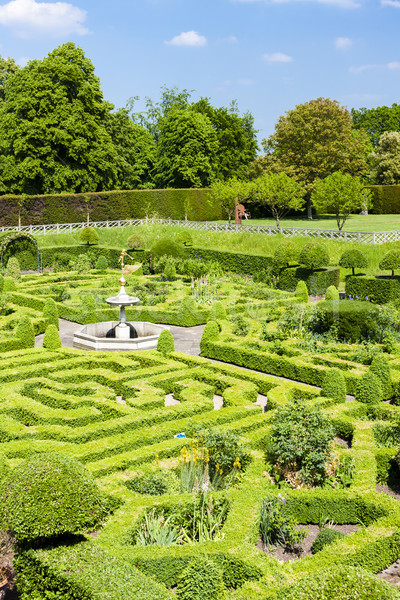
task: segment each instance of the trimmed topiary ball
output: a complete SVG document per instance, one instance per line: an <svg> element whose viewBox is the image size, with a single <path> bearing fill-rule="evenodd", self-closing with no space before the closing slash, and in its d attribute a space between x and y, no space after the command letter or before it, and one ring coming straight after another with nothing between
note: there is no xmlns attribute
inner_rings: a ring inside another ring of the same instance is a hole
<svg viewBox="0 0 400 600"><path fill-rule="evenodd" d="M96 231L93 227L86 227L82 229L81 229L78 234L80 242L82 243L86 243L87 245L91 245L98 244L99 238L99 237Z"/></svg>
<svg viewBox="0 0 400 600"><path fill-rule="evenodd" d="M370 370L363 374L358 382L355 395L355 400L366 404L371 405L377 404L382 401L383 397L382 385L380 379Z"/></svg>
<svg viewBox="0 0 400 600"><path fill-rule="evenodd" d="M179 233L176 239L177 239L177 241L184 244L184 246L188 246L193 244L193 241L192 236L189 231L183 231Z"/></svg>
<svg viewBox="0 0 400 600"><path fill-rule="evenodd" d="M46 319L47 325L52 324L58 329L59 327L59 322L58 309L55 301L51 298L47 298L44 305L43 310L43 317Z"/></svg>
<svg viewBox="0 0 400 600"><path fill-rule="evenodd" d="M339 300L339 293L337 289L334 285L332 285L328 287L325 294L325 300L329 301L330 300Z"/></svg>
<svg viewBox="0 0 400 600"><path fill-rule="evenodd" d="M75 459L53 453L37 455L26 460L12 470L5 483L0 490L2 521L7 523L8 528L19 542L32 541L36 539L54 537L69 533L76 534L97 528L106 515L106 499L94 480L85 467Z"/></svg>
<svg viewBox="0 0 400 600"><path fill-rule="evenodd" d="M323 379L322 386L322 390L321 395L328 398L333 398L336 402L341 403L346 400L346 383L345 378L341 370L335 368L331 368L326 371Z"/></svg>
<svg viewBox="0 0 400 600"><path fill-rule="evenodd" d="M171 333L168 329L164 329L161 333L158 339L157 346L157 350L163 354L166 355L172 352L174 352L175 348L174 343L174 339Z"/></svg>
<svg viewBox="0 0 400 600"><path fill-rule="evenodd" d="M54 324L49 324L46 328L43 340L43 347L49 350L55 350L63 346L62 344L60 336L56 327Z"/></svg>
<svg viewBox="0 0 400 600"><path fill-rule="evenodd" d="M298 260L299 251L296 245L291 241L288 240L281 243L276 249L273 256L273 263L276 267L281 268L287 267L291 264L296 264Z"/></svg>
<svg viewBox="0 0 400 600"><path fill-rule="evenodd" d="M302 280L299 280L296 286L295 294L296 298L299 302L303 302L308 303L309 299L308 290L306 283Z"/></svg>
<svg viewBox="0 0 400 600"><path fill-rule="evenodd" d="M136 234L132 234L128 239L128 246L131 250L132 249L144 248L145 244L144 238L142 235Z"/></svg>
<svg viewBox="0 0 400 600"><path fill-rule="evenodd" d="M328 251L325 245L318 242L305 245L302 249L299 256L299 263L303 266L308 269L313 270L328 266L330 260Z"/></svg>
<svg viewBox="0 0 400 600"><path fill-rule="evenodd" d="M355 268L363 269L368 268L368 259L362 251L358 249L351 249L344 251L339 260L339 265L344 268L352 268L352 275L355 275Z"/></svg>
<svg viewBox="0 0 400 600"><path fill-rule="evenodd" d="M190 562L187 568L182 572L181 577L178 583L176 593L177 600L222 600L224 597L224 588L222 572L213 561L201 556Z"/></svg>
<svg viewBox="0 0 400 600"><path fill-rule="evenodd" d="M6 270L6 276L9 277L13 278L17 282L21 281L21 273L19 261L14 257L10 257L7 263Z"/></svg>
<svg viewBox="0 0 400 600"><path fill-rule="evenodd" d="M165 237L157 241L153 246L151 252L153 258L159 258L164 255L171 256L175 258L181 258L185 255L185 251L182 245L177 242Z"/></svg>
<svg viewBox="0 0 400 600"><path fill-rule="evenodd" d="M33 326L30 320L27 316L22 316L17 325L16 330L16 336L22 343L24 348L29 348L34 347L35 343L35 335Z"/></svg>
<svg viewBox="0 0 400 600"><path fill-rule="evenodd" d="M312 554L315 554L320 551L326 546L333 543L339 539L345 538L345 534L341 532L331 528L325 528L320 531L312 545L311 550Z"/></svg>
<svg viewBox="0 0 400 600"><path fill-rule="evenodd" d="M383 354L379 354L374 357L370 367L370 371L376 375L379 379L382 385L383 397L385 399L390 399L393 395L393 389L391 376L389 364L387 357Z"/></svg>
<svg viewBox="0 0 400 600"><path fill-rule="evenodd" d="M387 252L382 259L379 264L379 268L383 270L391 270L391 277L394 277L394 271L400 268L400 250L393 249Z"/></svg>
<svg viewBox="0 0 400 600"><path fill-rule="evenodd" d="M105 256L104 255L100 255L97 260L95 266L96 269L101 271L105 271L108 267L108 262Z"/></svg>

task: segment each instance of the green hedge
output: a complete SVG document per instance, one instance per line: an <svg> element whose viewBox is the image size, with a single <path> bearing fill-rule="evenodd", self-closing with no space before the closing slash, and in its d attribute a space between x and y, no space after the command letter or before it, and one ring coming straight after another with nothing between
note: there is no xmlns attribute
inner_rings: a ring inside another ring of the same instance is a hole
<svg viewBox="0 0 400 600"><path fill-rule="evenodd" d="M90 214L91 221L97 221L135 219L156 215L161 218L184 219L185 215L185 204L189 204L189 219L195 221L221 220L221 209L210 201L208 189L165 189L163 190L144 190L112 191L95 193L30 196L25 199L21 211L21 219L22 225L31 224L48 224L82 222L86 221L87 204L84 197L90 197L92 208ZM0 199L0 226L13 226L18 224L18 216L20 197L11 195L2 195Z"/></svg>
<svg viewBox="0 0 400 600"><path fill-rule="evenodd" d="M131 600L136 597L145 600L166 600L175 597L163 587L132 566L114 557L104 550L88 541L73 545L62 546L49 550L30 551L17 555L14 559L14 567L16 571L21 600L60 598L64 600L94 600L100 597L104 600Z"/></svg>
<svg viewBox="0 0 400 600"><path fill-rule="evenodd" d="M358 298L362 300L368 298L369 301L378 304L383 304L396 299L400 296L400 277L398 276L392 278L388 276L380 276L376 277L366 276L349 276L346 280L345 287L346 297Z"/></svg>
<svg viewBox="0 0 400 600"><path fill-rule="evenodd" d="M372 194L372 207L370 211L373 214L400 214L400 185L370 185L365 188L371 190Z"/></svg>
<svg viewBox="0 0 400 600"><path fill-rule="evenodd" d="M301 280L305 281L309 294L314 295L319 295L324 294L327 288L332 285L338 287L340 279L340 268L336 267L327 267L322 269L312 270L297 266L291 266L280 270L278 286L280 290L295 291L298 281Z"/></svg>
<svg viewBox="0 0 400 600"><path fill-rule="evenodd" d="M316 330L320 333L327 331L333 327L337 328L338 339L353 342L357 342L363 338L367 339L372 338L376 335L376 318L378 311L377 307L368 302L356 300L332 300L318 303L317 312L317 316L318 320L315 326Z"/></svg>
<svg viewBox="0 0 400 600"><path fill-rule="evenodd" d="M273 260L271 256L255 255L251 255L235 252L200 248L188 247L187 251L190 257L200 259L206 261L215 261L221 264L224 270L236 273L250 274L252 275L263 271L267 271L272 265Z"/></svg>

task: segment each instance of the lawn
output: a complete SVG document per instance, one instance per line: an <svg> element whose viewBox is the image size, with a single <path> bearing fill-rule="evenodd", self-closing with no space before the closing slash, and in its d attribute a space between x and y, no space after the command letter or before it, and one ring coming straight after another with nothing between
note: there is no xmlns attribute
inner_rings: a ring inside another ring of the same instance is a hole
<svg viewBox="0 0 400 600"><path fill-rule="evenodd" d="M400 214L390 215L376 215L372 214L366 215L353 214L348 217L343 228L344 231L363 232L370 232L391 231L400 230ZM280 227L286 227L311 228L315 229L338 230L335 215L315 215L312 220L309 219L304 216L298 217L284 218L280 220ZM251 225L255 225L276 226L276 221L272 218L264 218L262 219L251 219L242 221L242 226ZM218 222L225 223L226 219Z"/></svg>

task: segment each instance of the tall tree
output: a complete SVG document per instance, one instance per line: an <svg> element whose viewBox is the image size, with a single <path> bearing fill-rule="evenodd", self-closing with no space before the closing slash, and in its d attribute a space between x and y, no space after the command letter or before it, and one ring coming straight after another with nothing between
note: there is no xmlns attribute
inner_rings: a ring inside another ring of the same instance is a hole
<svg viewBox="0 0 400 600"><path fill-rule="evenodd" d="M370 154L371 170L371 176L374 181L379 184L396 184L400 183L400 132L394 131L386 131L381 135L377 149Z"/></svg>
<svg viewBox="0 0 400 600"><path fill-rule="evenodd" d="M250 195L250 186L234 177L226 181L215 181L211 187L211 197L216 203L220 205L223 210L227 214L229 223L229 225L235 210L236 203L241 203L247 199Z"/></svg>
<svg viewBox="0 0 400 600"><path fill-rule="evenodd" d="M312 218L310 197L315 179L324 178L336 171L362 176L368 173L367 156L371 148L368 138L364 131L358 131L354 129L349 111L337 102L326 98L319 98L297 106L279 118L273 135L262 142L267 154L272 155L270 163L275 170L290 170L300 184L305 188L308 205L308 217Z"/></svg>
<svg viewBox="0 0 400 600"><path fill-rule="evenodd" d="M0 101L4 100L5 94L5 88L8 80L19 68L14 59L9 57L6 59L0 56Z"/></svg>
<svg viewBox="0 0 400 600"><path fill-rule="evenodd" d="M363 107L358 110L354 109L351 110L351 114L354 127L365 131L374 147L378 146L381 135L387 131L400 131L400 104L393 104L391 107L383 106L370 109Z"/></svg>
<svg viewBox="0 0 400 600"><path fill-rule="evenodd" d="M0 153L4 155L3 181L8 191L16 193L41 194L45 193L99 191L113 188L116 180L116 152L111 139L105 128L104 123L113 106L103 100L99 80L94 74L94 67L80 48L69 42L57 48L42 60L30 61L27 66L16 71L7 82L4 101L0 103Z"/></svg>
<svg viewBox="0 0 400 600"><path fill-rule="evenodd" d="M301 185L296 181L288 176L284 173L275 174L275 172L270 174L265 174L254 181L251 186L252 192L252 197L256 199L260 204L267 207L276 221L277 228L280 224L280 219L290 210L301 210L305 204L304 195L304 191Z"/></svg>
<svg viewBox="0 0 400 600"><path fill-rule="evenodd" d="M160 122L160 134L157 146L156 172L155 179L157 185L161 187L208 187L216 178L215 165L218 147L216 134L208 117L192 110L174 108L169 110Z"/></svg>
<svg viewBox="0 0 400 600"><path fill-rule="evenodd" d="M335 172L326 177L325 179L316 181L311 198L313 204L319 212L332 212L335 214L338 228L341 231L350 213L357 211L368 209L371 203L371 194L370 190L366 190L364 185L360 178L339 172Z"/></svg>
<svg viewBox="0 0 400 600"><path fill-rule="evenodd" d="M153 174L156 151L156 145L149 131L143 127L132 121L126 109L121 109L110 114L106 121L106 128L111 137L113 143L117 153L117 160L116 164L117 174L116 189L141 189L154 187L153 178Z"/></svg>

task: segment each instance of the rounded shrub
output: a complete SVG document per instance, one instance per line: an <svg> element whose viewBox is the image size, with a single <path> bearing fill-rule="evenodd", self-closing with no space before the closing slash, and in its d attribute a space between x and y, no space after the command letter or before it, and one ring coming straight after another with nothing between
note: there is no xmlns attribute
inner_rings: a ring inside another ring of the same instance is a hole
<svg viewBox="0 0 400 600"><path fill-rule="evenodd" d="M287 267L291 264L296 264L298 260L299 251L296 245L293 241L286 240L279 245L276 249L273 255L273 260L274 266L281 268Z"/></svg>
<svg viewBox="0 0 400 600"><path fill-rule="evenodd" d="M166 255L171 256L175 258L181 258L185 255L185 251L182 245L177 242L165 237L158 240L151 248L151 253L153 258L159 258Z"/></svg>
<svg viewBox="0 0 400 600"><path fill-rule="evenodd" d="M177 239L177 241L185 245L185 246L192 245L193 243L192 235L191 235L189 231L183 231L179 233L176 239Z"/></svg>
<svg viewBox="0 0 400 600"><path fill-rule="evenodd" d="M6 270L6 276L9 277L13 278L17 282L21 281L21 273L19 261L14 257L10 257L7 263Z"/></svg>
<svg viewBox="0 0 400 600"><path fill-rule="evenodd" d="M312 554L315 554L320 551L326 546L333 543L339 539L345 538L345 534L341 532L331 528L325 528L320 531L317 536L312 545L311 550Z"/></svg>
<svg viewBox="0 0 400 600"><path fill-rule="evenodd" d="M176 594L177 600L223 600L224 596L224 588L222 572L212 560L200 556L190 562L188 566L182 573L176 589Z"/></svg>
<svg viewBox="0 0 400 600"><path fill-rule="evenodd" d="M355 400L369 405L373 405L378 403L382 401L383 397L382 385L380 379L372 372L369 370L364 374L362 375L358 382L356 387Z"/></svg>
<svg viewBox="0 0 400 600"><path fill-rule="evenodd" d="M325 299L326 301L335 300L339 300L339 292L337 288L333 285L332 285L328 287L325 294Z"/></svg>
<svg viewBox="0 0 400 600"><path fill-rule="evenodd" d="M79 241L88 245L93 245L98 244L99 238L99 237L96 231L93 227L85 227L79 231L78 238L79 236Z"/></svg>
<svg viewBox="0 0 400 600"><path fill-rule="evenodd" d="M214 321L225 320L226 318L226 312L225 308L221 302L214 302L211 307L210 311L209 318L210 321Z"/></svg>
<svg viewBox="0 0 400 600"><path fill-rule="evenodd" d="M368 259L362 251L358 249L350 249L343 252L339 260L339 266L352 269L352 275L356 274L355 273L355 268L363 269L368 268Z"/></svg>
<svg viewBox="0 0 400 600"><path fill-rule="evenodd" d="M49 350L55 350L61 347L62 345L61 339L57 329L54 324L49 324L46 328L45 333L43 339L43 347Z"/></svg>
<svg viewBox="0 0 400 600"><path fill-rule="evenodd" d="M81 314L80 318L82 323L86 324L95 323L96 321L96 306L95 299L92 295L88 294L83 296L81 300Z"/></svg>
<svg viewBox="0 0 400 600"><path fill-rule="evenodd" d="M379 268L383 270L391 270L391 276L394 277L394 271L400 268L400 250L393 249L387 252L382 259L379 264Z"/></svg>
<svg viewBox="0 0 400 600"><path fill-rule="evenodd" d="M323 378L321 395L328 398L333 398L336 402L341 403L346 400L346 383L344 375L341 370L335 368L331 368L326 371Z"/></svg>
<svg viewBox="0 0 400 600"><path fill-rule="evenodd" d="M108 262L105 256L104 255L100 255L97 260L95 266L96 269L101 271L105 271L108 267Z"/></svg>
<svg viewBox="0 0 400 600"><path fill-rule="evenodd" d="M128 246L131 250L132 249L144 248L145 244L145 241L143 236L138 234L132 234L128 239Z"/></svg>
<svg viewBox="0 0 400 600"><path fill-rule="evenodd" d="M306 283L302 280L299 280L296 286L295 294L296 298L299 302L303 302L307 303L309 299L308 290Z"/></svg>
<svg viewBox="0 0 400 600"><path fill-rule="evenodd" d="M383 354L377 354L373 359L370 367L370 371L376 375L379 379L382 385L383 399L390 399L393 395L393 389L391 376L389 364L387 357Z"/></svg>
<svg viewBox="0 0 400 600"><path fill-rule="evenodd" d="M317 242L305 245L302 249L299 256L299 263L303 266L308 269L313 270L328 266L330 261L328 252L327 248L324 244Z"/></svg>
<svg viewBox="0 0 400 600"><path fill-rule="evenodd" d="M394 600L398 598L398 592L391 584L362 569L353 567L348 565L336 565L333 567L327 568L313 573L305 577L279 597L283 600L324 600Z"/></svg>
<svg viewBox="0 0 400 600"><path fill-rule="evenodd" d="M47 298L44 305L43 310L43 316L46 320L47 325L52 324L58 329L59 327L59 322L58 309L55 301L51 298Z"/></svg>
<svg viewBox="0 0 400 600"><path fill-rule="evenodd" d="M54 537L69 533L74 534L96 528L106 515L106 499L94 480L85 467L75 459L53 453L45 453L29 458L13 469L0 491L2 518L7 523L7 527L19 542L32 541L36 539Z"/></svg>
<svg viewBox="0 0 400 600"><path fill-rule="evenodd" d="M151 473L143 474L144 473L139 474L131 480L126 482L127 487L133 491L141 494L154 495L162 495L168 493L180 493L180 481L173 470L163 469Z"/></svg>
<svg viewBox="0 0 400 600"><path fill-rule="evenodd" d="M3 293L15 291L16 289L16 283L14 278L7 276L5 276L4 279L3 288Z"/></svg>
<svg viewBox="0 0 400 600"><path fill-rule="evenodd" d="M157 350L163 354L166 355L172 352L174 352L175 348L174 343L174 339L171 333L168 329L164 329L161 333L158 339L157 346Z"/></svg>
<svg viewBox="0 0 400 600"><path fill-rule="evenodd" d="M204 328L200 343L200 348L202 352L202 347L212 341L218 339L220 332L217 321L209 321Z"/></svg>
<svg viewBox="0 0 400 600"><path fill-rule="evenodd" d="M33 326L30 320L27 316L22 316L19 321L16 328L16 336L21 342L23 348L29 348L34 347L35 343L35 335Z"/></svg>
<svg viewBox="0 0 400 600"><path fill-rule="evenodd" d="M166 262L163 271L163 279L167 280L168 281L172 281L176 279L177 275L175 263L175 259L169 258Z"/></svg>

